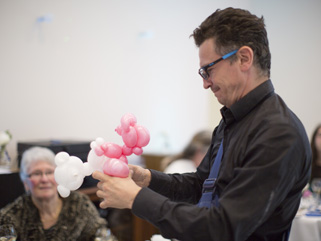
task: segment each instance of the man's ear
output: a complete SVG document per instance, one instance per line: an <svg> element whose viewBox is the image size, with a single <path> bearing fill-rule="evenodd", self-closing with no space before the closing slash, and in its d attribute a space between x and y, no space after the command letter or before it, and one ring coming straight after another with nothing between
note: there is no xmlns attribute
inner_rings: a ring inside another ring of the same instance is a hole
<svg viewBox="0 0 321 241"><path fill-rule="evenodd" d="M242 71L246 71L250 69L253 64L253 60L254 56L253 50L250 47L246 46L242 46L237 53L238 57L240 61L240 67Z"/></svg>

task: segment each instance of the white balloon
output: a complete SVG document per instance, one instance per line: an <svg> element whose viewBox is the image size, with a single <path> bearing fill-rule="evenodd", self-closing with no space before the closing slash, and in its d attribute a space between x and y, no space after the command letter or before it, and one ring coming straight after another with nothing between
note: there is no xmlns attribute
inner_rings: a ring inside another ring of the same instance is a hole
<svg viewBox="0 0 321 241"><path fill-rule="evenodd" d="M82 185L86 172L85 174L85 169L84 164L80 158L73 156L69 156L69 154L65 152L59 152L55 157L55 161L57 165L54 175L59 188L58 189L59 194L63 197L65 197L69 196L71 190L72 191L77 189Z"/></svg>
<svg viewBox="0 0 321 241"><path fill-rule="evenodd" d="M91 142L90 145L91 149L93 149L97 147L98 146L102 145L105 141L103 138L99 137L97 138L96 139L96 140Z"/></svg>
<svg viewBox="0 0 321 241"><path fill-rule="evenodd" d="M69 160L69 154L66 152L59 152L55 157L55 162L57 166L61 165Z"/></svg>
<svg viewBox="0 0 321 241"><path fill-rule="evenodd" d="M90 151L87 158L88 163L94 171L96 170L101 171L103 170L103 166L105 162L108 158L107 157L103 155L101 156L97 156L94 150L90 150Z"/></svg>
<svg viewBox="0 0 321 241"><path fill-rule="evenodd" d="M90 163L86 162L84 164L84 170L85 176L88 176L92 174L94 170L89 164Z"/></svg>
<svg viewBox="0 0 321 241"><path fill-rule="evenodd" d="M69 196L70 194L70 190L60 185L59 184L57 188L60 195L65 198Z"/></svg>

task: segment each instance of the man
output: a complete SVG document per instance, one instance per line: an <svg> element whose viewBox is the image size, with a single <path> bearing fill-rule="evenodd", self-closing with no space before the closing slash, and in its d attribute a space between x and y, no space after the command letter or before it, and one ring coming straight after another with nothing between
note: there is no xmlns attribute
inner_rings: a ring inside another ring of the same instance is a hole
<svg viewBox="0 0 321 241"><path fill-rule="evenodd" d="M101 207L131 208L133 213L157 226L164 237L185 240L238 240L268 240L272 241L287 240L292 221L300 204L301 191L308 181L310 172L311 153L307 136L302 124L275 92L270 79L270 61L271 57L263 18L258 18L247 11L239 9L228 8L224 10L218 10L206 19L192 34L196 44L199 48L200 68L199 72L203 79L203 87L212 91L220 103L225 106L221 109L222 119L218 127L214 130L211 147L195 173L169 175L152 170L131 166L132 176L124 179L110 177L98 172L94 172L94 178L99 179L97 195L102 198ZM212 191L210 206L197 205L202 195L202 184L208 177L221 144L223 148L221 163L216 181Z"/></svg>

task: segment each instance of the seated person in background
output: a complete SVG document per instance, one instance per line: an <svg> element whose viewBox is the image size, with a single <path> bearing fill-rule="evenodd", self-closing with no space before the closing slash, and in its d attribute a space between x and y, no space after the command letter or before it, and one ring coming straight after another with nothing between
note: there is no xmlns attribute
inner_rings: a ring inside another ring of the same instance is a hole
<svg viewBox="0 0 321 241"><path fill-rule="evenodd" d="M311 175L310 182L314 179L312 178L321 178L321 124L317 126L313 133L311 140L312 158L312 171Z"/></svg>
<svg viewBox="0 0 321 241"><path fill-rule="evenodd" d="M203 159L211 143L212 132L205 130L199 132L195 134L189 143L184 149L183 152L177 155L165 158L162 162L162 165L165 166L164 173L180 173L195 172L197 167Z"/></svg>
<svg viewBox="0 0 321 241"><path fill-rule="evenodd" d="M18 240L94 240L96 232L98 228L105 228L107 224L105 220L99 216L99 213L87 195L77 192L72 192L68 198L63 199L58 195L57 188L57 184L54 177L55 163L54 159L55 155L51 150L41 147L33 147L24 152L21 162L20 177L25 187L26 193L17 198L17 199L0 210L0 224L13 224L18 234Z"/></svg>

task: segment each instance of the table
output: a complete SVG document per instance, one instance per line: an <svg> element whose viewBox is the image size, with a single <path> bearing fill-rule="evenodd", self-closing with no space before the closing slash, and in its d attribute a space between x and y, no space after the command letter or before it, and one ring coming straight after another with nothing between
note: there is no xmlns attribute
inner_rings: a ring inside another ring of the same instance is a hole
<svg viewBox="0 0 321 241"><path fill-rule="evenodd" d="M307 195L302 195L304 196L301 200L299 209L293 221L290 234L289 241L321 241L321 217L317 212L318 216L307 216L308 210L314 209L317 203L316 196L307 190ZM320 209L321 205L318 205L318 209Z"/></svg>
<svg viewBox="0 0 321 241"><path fill-rule="evenodd" d="M299 216L298 214L293 221L289 239L289 241L321 241L321 216L315 216L317 217L311 216L307 216L303 214L303 215Z"/></svg>

